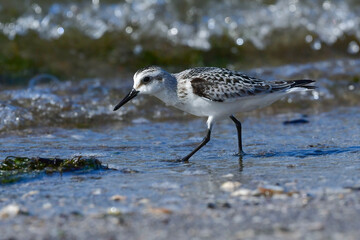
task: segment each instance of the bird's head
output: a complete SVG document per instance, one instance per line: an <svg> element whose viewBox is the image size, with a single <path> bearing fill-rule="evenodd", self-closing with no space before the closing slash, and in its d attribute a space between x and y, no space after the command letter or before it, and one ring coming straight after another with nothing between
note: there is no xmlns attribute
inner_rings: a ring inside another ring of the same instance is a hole
<svg viewBox="0 0 360 240"><path fill-rule="evenodd" d="M167 83L167 79L171 78L171 75L167 72L159 67L155 66L150 66L152 67L147 67L139 70L134 74L133 81L134 79L133 89L115 106L114 111L118 110L119 108L139 94L145 94L156 95L160 91L164 90Z"/></svg>

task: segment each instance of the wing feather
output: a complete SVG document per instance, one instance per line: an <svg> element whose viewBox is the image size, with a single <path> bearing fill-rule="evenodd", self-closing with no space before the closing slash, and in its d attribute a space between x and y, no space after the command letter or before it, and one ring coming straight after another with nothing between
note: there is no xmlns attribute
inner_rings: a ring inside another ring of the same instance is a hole
<svg viewBox="0 0 360 240"><path fill-rule="evenodd" d="M193 89L193 93L201 97L218 102L232 102L239 98L262 94L284 91L294 87L302 87L312 89L312 86L305 86L314 81L310 80L277 81L266 81L251 77L241 73L222 68L206 67L202 68L195 68L191 69L187 72L182 74L181 78L189 79Z"/></svg>

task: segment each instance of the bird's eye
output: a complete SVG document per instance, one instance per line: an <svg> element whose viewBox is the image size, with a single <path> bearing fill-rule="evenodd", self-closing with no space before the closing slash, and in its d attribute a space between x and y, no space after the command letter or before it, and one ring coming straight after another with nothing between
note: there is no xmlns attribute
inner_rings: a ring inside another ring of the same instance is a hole
<svg viewBox="0 0 360 240"><path fill-rule="evenodd" d="M150 82L150 80L151 80L149 76L147 76L143 78L143 82L146 83Z"/></svg>

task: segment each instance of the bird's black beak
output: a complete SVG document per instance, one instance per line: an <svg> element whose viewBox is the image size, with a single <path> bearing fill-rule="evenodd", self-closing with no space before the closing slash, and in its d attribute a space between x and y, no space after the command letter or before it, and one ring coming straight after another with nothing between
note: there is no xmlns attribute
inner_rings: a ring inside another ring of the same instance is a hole
<svg viewBox="0 0 360 240"><path fill-rule="evenodd" d="M136 97L139 92L140 91L138 91L133 88L124 98L125 99L123 99L114 107L113 111L116 111L117 110L122 106L132 99Z"/></svg>

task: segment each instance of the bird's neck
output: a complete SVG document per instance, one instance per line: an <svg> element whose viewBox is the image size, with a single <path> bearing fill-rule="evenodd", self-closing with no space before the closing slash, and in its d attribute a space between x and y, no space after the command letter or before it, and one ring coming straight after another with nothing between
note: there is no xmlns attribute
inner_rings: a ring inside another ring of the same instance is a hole
<svg viewBox="0 0 360 240"><path fill-rule="evenodd" d="M178 101L177 94L177 80L175 77L175 76L169 74L167 77L165 84L165 88L153 95L163 101L166 105L174 106Z"/></svg>

